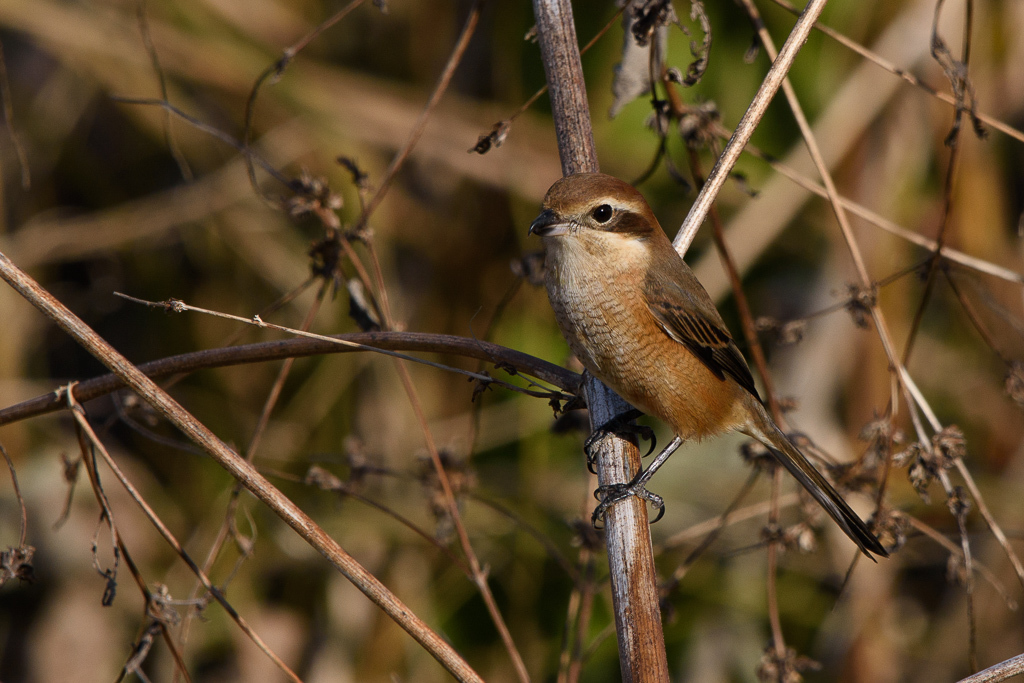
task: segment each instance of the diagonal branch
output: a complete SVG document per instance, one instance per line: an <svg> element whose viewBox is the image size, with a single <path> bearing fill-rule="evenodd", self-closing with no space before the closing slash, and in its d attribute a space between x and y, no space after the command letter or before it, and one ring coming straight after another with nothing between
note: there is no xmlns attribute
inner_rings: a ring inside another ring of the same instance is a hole
<svg viewBox="0 0 1024 683"><path fill-rule="evenodd" d="M436 633L432 630L378 580L364 568L307 515L257 471L175 401L48 292L0 252L0 276L20 294L57 323L71 337L116 374L130 387L167 419L173 423L270 508L419 643L460 681L482 681L475 671Z"/></svg>
<svg viewBox="0 0 1024 683"><path fill-rule="evenodd" d="M778 56L773 56L773 63L754 98L737 126L735 131L712 170L674 240L674 245L680 254L685 254L705 219L711 206L732 170L737 160L785 78L797 55L825 6L827 0L810 0L802 13Z"/></svg>
<svg viewBox="0 0 1024 683"><path fill-rule="evenodd" d="M269 647L227 600L224 596L195 563L159 517L125 475L113 459L93 429L80 405L76 403L70 392L65 392L71 412L79 428L88 440L95 452L99 453L120 483L161 535L202 583L205 588L224 609L246 635L292 680L302 682L299 678Z"/></svg>

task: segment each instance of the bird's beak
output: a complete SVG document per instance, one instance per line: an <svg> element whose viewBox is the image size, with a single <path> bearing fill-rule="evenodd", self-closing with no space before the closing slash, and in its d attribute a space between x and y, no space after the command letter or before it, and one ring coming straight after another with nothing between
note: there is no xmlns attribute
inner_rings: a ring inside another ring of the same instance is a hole
<svg viewBox="0 0 1024 683"><path fill-rule="evenodd" d="M528 234L535 234L542 237L563 235L567 233L569 229L569 223L566 222L552 210L546 209L540 213L536 219L531 223Z"/></svg>

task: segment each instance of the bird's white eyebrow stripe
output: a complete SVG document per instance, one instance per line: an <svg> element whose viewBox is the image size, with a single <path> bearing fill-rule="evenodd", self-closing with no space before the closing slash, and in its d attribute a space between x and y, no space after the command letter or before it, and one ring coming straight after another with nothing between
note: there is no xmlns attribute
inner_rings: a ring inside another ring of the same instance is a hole
<svg viewBox="0 0 1024 683"><path fill-rule="evenodd" d="M604 204L608 205L615 210L620 211L624 211L639 212L637 206L632 203L627 204L614 200L602 199L597 206Z"/></svg>

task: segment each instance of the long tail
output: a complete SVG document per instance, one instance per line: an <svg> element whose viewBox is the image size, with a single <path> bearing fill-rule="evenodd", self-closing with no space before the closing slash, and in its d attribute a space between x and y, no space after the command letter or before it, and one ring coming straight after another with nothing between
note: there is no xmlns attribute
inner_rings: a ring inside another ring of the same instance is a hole
<svg viewBox="0 0 1024 683"><path fill-rule="evenodd" d="M888 553L866 525L822 475L815 469L777 426L759 401L751 401L754 421L741 431L764 444L774 456L800 483L816 500L866 556L874 560L871 553L888 558Z"/></svg>

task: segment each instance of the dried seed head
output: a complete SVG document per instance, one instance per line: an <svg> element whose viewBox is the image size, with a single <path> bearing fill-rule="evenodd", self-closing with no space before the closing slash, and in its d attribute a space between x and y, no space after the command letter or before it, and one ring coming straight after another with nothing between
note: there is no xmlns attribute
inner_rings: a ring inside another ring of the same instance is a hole
<svg viewBox="0 0 1024 683"><path fill-rule="evenodd" d="M769 643L766 647L761 659L756 669L756 673L759 683L800 683L803 679L799 672L804 671L815 671L821 669L821 664L805 656L799 655L791 648L786 648L785 654L780 657L776 651L773 643Z"/></svg>
<svg viewBox="0 0 1024 683"><path fill-rule="evenodd" d="M877 537L882 546L892 552L902 548L907 539L907 533L909 526L909 519L902 512L892 509L881 509L868 524Z"/></svg>
<svg viewBox="0 0 1024 683"><path fill-rule="evenodd" d="M1005 388L1010 397L1020 406L1024 409L1024 363L1017 361L1013 361L1010 365L1005 382Z"/></svg>
<svg viewBox="0 0 1024 683"><path fill-rule="evenodd" d="M954 467L957 461L962 460L966 454L966 442L963 432L955 425L949 425L932 437L933 448L938 458L938 465L944 469L948 469Z"/></svg>
<svg viewBox="0 0 1024 683"><path fill-rule="evenodd" d="M871 310L877 302L877 293L874 288L867 288L851 283L847 285L848 300L845 307L850 314L856 326L863 329L868 329L871 317Z"/></svg>

